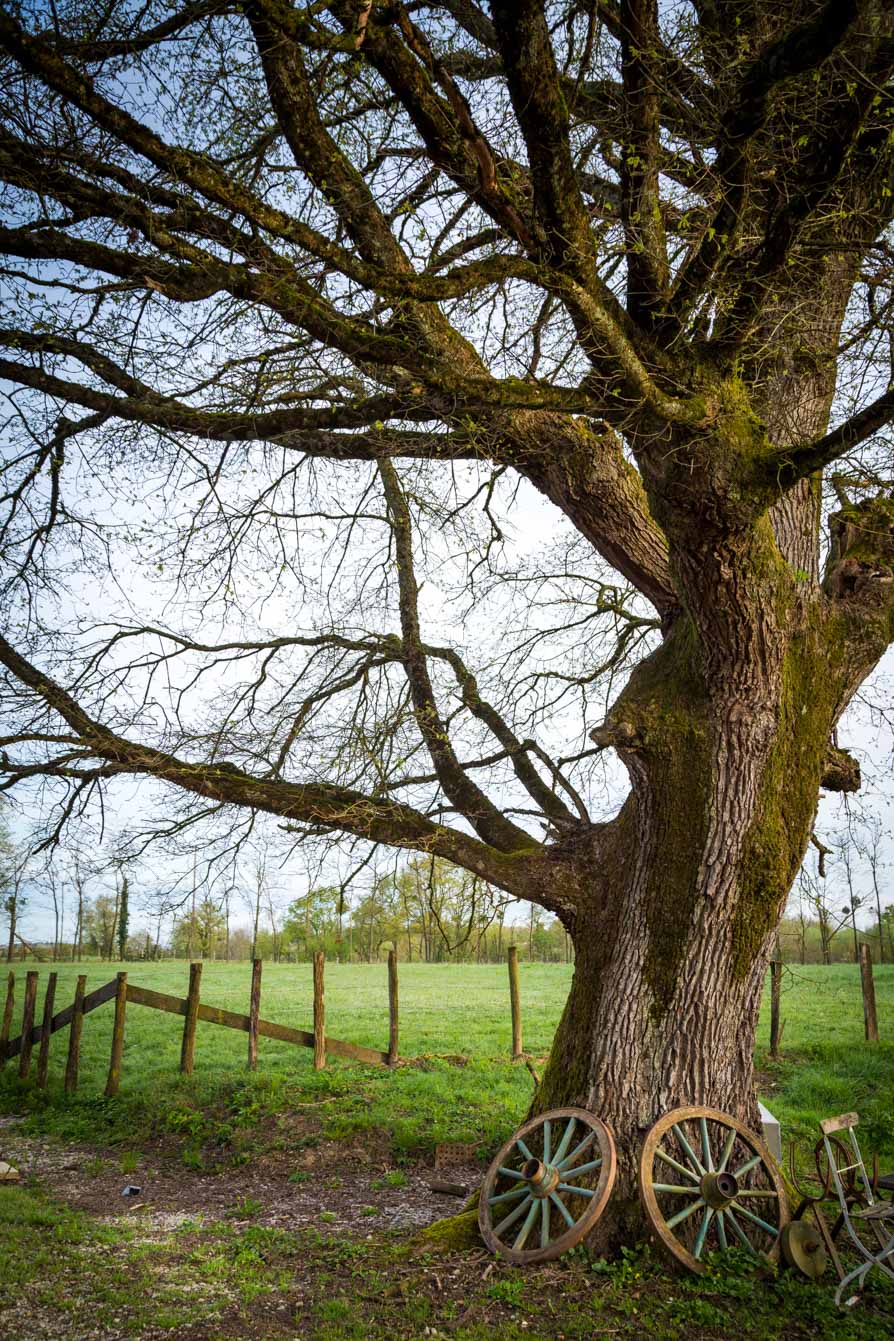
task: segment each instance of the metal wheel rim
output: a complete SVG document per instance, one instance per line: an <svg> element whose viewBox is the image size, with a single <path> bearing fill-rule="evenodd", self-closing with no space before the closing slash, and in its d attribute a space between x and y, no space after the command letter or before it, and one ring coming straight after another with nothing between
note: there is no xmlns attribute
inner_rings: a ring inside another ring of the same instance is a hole
<svg viewBox="0 0 894 1341"><path fill-rule="evenodd" d="M598 1221L609 1199L616 1176L616 1151L609 1127L586 1109L570 1107L551 1110L529 1120L502 1146L489 1167L481 1189L478 1214L480 1232L490 1250L516 1266L554 1260L580 1242ZM559 1169L560 1181L550 1197L534 1197L521 1171L531 1157L548 1167ZM546 1214L548 1241L543 1243L544 1200L548 1207ZM574 1184L588 1173L595 1181L580 1182L581 1193ZM513 1194L515 1184L527 1186L527 1193ZM529 1230L517 1247L518 1234L527 1224ZM564 1228L556 1234L552 1229L566 1220ZM557 1200L565 1206L564 1216L557 1204ZM530 1241L537 1241L534 1247L525 1246ZM541 1158L548 1148L549 1159ZM510 1178L503 1170L513 1170Z"/></svg>
<svg viewBox="0 0 894 1341"><path fill-rule="evenodd" d="M680 1107L659 1118L647 1134L640 1159L639 1174L640 1193L652 1229L675 1259L697 1274L705 1270L704 1255L713 1250L747 1246L756 1256L775 1261L779 1255L782 1231L790 1218L783 1176L769 1150L759 1138L737 1119L718 1110L700 1107ZM717 1174L729 1171L741 1185L737 1196L721 1211L706 1204L701 1187L705 1173ZM752 1200L771 1210L766 1219L751 1209ZM661 1188L678 1186L682 1190L664 1193ZM690 1147L687 1154L680 1139L679 1132ZM704 1140L711 1159L705 1159ZM718 1127L725 1133L719 1142ZM672 1149L666 1149L670 1133ZM684 1227L692 1219L697 1226ZM678 1214L679 1222L669 1224Z"/></svg>

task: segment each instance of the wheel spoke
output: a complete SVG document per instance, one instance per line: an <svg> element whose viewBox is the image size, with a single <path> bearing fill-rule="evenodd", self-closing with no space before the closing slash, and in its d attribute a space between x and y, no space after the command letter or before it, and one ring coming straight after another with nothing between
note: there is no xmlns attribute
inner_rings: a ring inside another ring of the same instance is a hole
<svg viewBox="0 0 894 1341"><path fill-rule="evenodd" d="M757 1225L774 1238L778 1238L779 1230L737 1203L734 1203L738 1212Z"/></svg>
<svg viewBox="0 0 894 1341"><path fill-rule="evenodd" d="M708 1231L714 1212L711 1207L706 1207L704 1216L695 1241L693 1252L696 1259L700 1259L706 1240Z"/></svg>
<svg viewBox="0 0 894 1341"><path fill-rule="evenodd" d="M755 1155L738 1169L734 1171L734 1176L739 1179L745 1174L749 1172L762 1162L762 1155Z"/></svg>
<svg viewBox="0 0 894 1341"><path fill-rule="evenodd" d="M521 1138L516 1138L516 1146L520 1149L526 1160L531 1160L535 1158L529 1148Z"/></svg>
<svg viewBox="0 0 894 1341"><path fill-rule="evenodd" d="M541 1215L540 1240L541 1249L545 1249L548 1245L550 1240L549 1232L550 1226L550 1212L548 1199L545 1198L540 1201Z"/></svg>
<svg viewBox="0 0 894 1341"><path fill-rule="evenodd" d="M578 1187L561 1182L557 1186L557 1191L563 1191L588 1198L592 1198L595 1194L595 1190L582 1187Z"/></svg>
<svg viewBox="0 0 894 1341"><path fill-rule="evenodd" d="M724 1214L734 1232L741 1243L748 1251L753 1253L755 1251L754 1247L737 1220L731 1209L727 1208Z"/></svg>
<svg viewBox="0 0 894 1341"><path fill-rule="evenodd" d="M713 1171L713 1162L708 1132L707 1121L703 1116L700 1121L702 1151L704 1163L707 1171Z"/></svg>
<svg viewBox="0 0 894 1341"><path fill-rule="evenodd" d="M673 1228L687 1219L693 1214L705 1205L704 1200L700 1198L689 1206L666 1221L667 1228Z"/></svg>
<svg viewBox="0 0 894 1341"><path fill-rule="evenodd" d="M603 1161L601 1157L570 1170L562 1175L566 1180L573 1179L585 1173L601 1167ZM559 1167L561 1172L561 1165Z"/></svg>
<svg viewBox="0 0 894 1341"><path fill-rule="evenodd" d="M595 1138L596 1134L592 1129L575 1148L571 1153L567 1155L559 1162L554 1158L553 1165L562 1171L570 1167L576 1158L591 1146Z"/></svg>
<svg viewBox="0 0 894 1341"><path fill-rule="evenodd" d="M524 1176L522 1172L511 1169L505 1166L499 1166L499 1172L506 1176L515 1180L520 1180L524 1181Z"/></svg>
<svg viewBox="0 0 894 1341"><path fill-rule="evenodd" d="M551 1151L551 1120L545 1119L543 1126L543 1164L549 1164Z"/></svg>
<svg viewBox="0 0 894 1341"><path fill-rule="evenodd" d="M528 1190L526 1184L501 1194L493 1196L488 1198L488 1205L492 1206L506 1202L525 1195Z"/></svg>
<svg viewBox="0 0 894 1341"><path fill-rule="evenodd" d="M696 1189L693 1185L687 1186L652 1183L653 1191L671 1194L691 1196Z"/></svg>
<svg viewBox="0 0 894 1341"><path fill-rule="evenodd" d="M676 1171L691 1180L693 1184L698 1184L698 1177L690 1170L676 1160L659 1147L655 1150L655 1155L662 1160Z"/></svg>
<svg viewBox="0 0 894 1341"><path fill-rule="evenodd" d="M690 1160L693 1168L698 1175L703 1175L706 1171L696 1155L679 1125L676 1123L671 1127L687 1156Z"/></svg>
<svg viewBox="0 0 894 1341"><path fill-rule="evenodd" d="M743 1189L738 1192L737 1199L742 1197L761 1198L773 1198L778 1199L779 1194L776 1190L770 1189Z"/></svg>
<svg viewBox="0 0 894 1341"><path fill-rule="evenodd" d="M737 1133L735 1128L730 1128L727 1138L725 1142L718 1167L719 1172L725 1171L734 1145Z"/></svg>
<svg viewBox="0 0 894 1341"><path fill-rule="evenodd" d="M716 1221L718 1237L721 1249L727 1251L729 1247L724 1224L724 1211L717 1211Z"/></svg>
<svg viewBox="0 0 894 1341"><path fill-rule="evenodd" d="M529 1202L533 1200L529 1193L526 1193L525 1199L504 1218L499 1224L494 1227L494 1233L497 1237L505 1230L511 1227L524 1214Z"/></svg>
<svg viewBox="0 0 894 1341"><path fill-rule="evenodd" d="M533 1201L528 1214L514 1242L513 1247L516 1250L522 1249L539 1213L539 1207L536 1201Z"/></svg>
<svg viewBox="0 0 894 1341"><path fill-rule="evenodd" d="M573 1227L576 1222L569 1212L560 1198L553 1192L550 1196L549 1200L555 1205L562 1215L569 1227Z"/></svg>
<svg viewBox="0 0 894 1341"><path fill-rule="evenodd" d="M553 1165L561 1168L561 1163L567 1152L574 1130L576 1122L576 1118L572 1116L569 1120L553 1159Z"/></svg>

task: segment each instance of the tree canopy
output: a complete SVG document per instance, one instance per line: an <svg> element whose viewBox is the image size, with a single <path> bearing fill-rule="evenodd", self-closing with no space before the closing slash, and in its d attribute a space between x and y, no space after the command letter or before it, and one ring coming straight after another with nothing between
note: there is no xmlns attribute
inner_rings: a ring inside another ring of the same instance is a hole
<svg viewBox="0 0 894 1341"><path fill-rule="evenodd" d="M7 6L0 12L4 285L0 371L8 386L1 550L7 593L1 767L6 788L42 778L56 801L55 830L122 774L174 783L185 807L165 827L239 808L280 817L297 836L339 836L442 856L573 921L583 876L566 858L601 815L598 785L606 748L631 746L635 725L600 721L629 668L687 623L720 664L728 619L698 585L725 569L721 536L759 534L768 517L793 590L854 595L877 612L850 689L871 670L889 640L888 426L894 414L891 360L894 19L882 1L556 3L223 1ZM545 558L523 544L529 485L557 509L556 544ZM833 466L834 538L821 574L821 470ZM769 561L764 538L749 550L754 572Z"/></svg>

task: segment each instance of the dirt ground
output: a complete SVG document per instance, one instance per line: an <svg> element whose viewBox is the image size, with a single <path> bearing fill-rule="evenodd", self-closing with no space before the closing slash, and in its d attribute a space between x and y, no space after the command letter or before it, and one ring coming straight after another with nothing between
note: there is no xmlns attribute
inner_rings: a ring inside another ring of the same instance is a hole
<svg viewBox="0 0 894 1341"><path fill-rule="evenodd" d="M122 1172L121 1151L60 1143L21 1133L17 1119L0 1118L0 1156L18 1169L23 1179L36 1180L48 1194L74 1208L108 1220L128 1219L171 1227L187 1221L227 1219L238 1226L240 1206L252 1204L245 1223L289 1230L319 1222L322 1213L331 1230L371 1236L384 1228L415 1230L462 1208L463 1198L431 1190L432 1181L449 1181L472 1191L481 1177L481 1166L441 1161L395 1168L387 1135L351 1143L317 1140L308 1117L279 1117L274 1132L264 1132L265 1152L239 1168L224 1160L211 1170L187 1168L169 1142L141 1140L136 1162ZM402 1186L384 1180L396 1175L406 1178ZM139 1195L124 1196L127 1186L140 1188ZM270 1148L280 1142L289 1149Z"/></svg>

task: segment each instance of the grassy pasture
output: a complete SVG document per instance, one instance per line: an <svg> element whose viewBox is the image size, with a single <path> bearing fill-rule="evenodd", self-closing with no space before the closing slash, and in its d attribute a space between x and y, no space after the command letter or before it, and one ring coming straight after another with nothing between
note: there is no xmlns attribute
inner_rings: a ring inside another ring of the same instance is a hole
<svg viewBox="0 0 894 1341"><path fill-rule="evenodd" d="M699 1279L669 1276L662 1256L644 1246L612 1263L590 1260L581 1249L548 1266L521 1272L468 1250L442 1257L421 1251L387 1226L392 1204L420 1178L416 1160L440 1140L479 1141L483 1159L522 1118L533 1089L528 1070L509 1061L510 1029L506 967L400 965L401 1056L417 1059L394 1072L337 1061L315 1074L310 1050L261 1038L259 1070L247 1073L247 1035L199 1022L195 1075L178 1075L182 1019L132 1005L128 1009L121 1091L115 1100L104 1100L113 1006L105 1005L84 1020L80 1091L69 1101L61 1090L68 1031L54 1036L48 1090L20 1084L13 1064L0 1074L0 1111L27 1116L10 1134L66 1153L65 1171L0 1189L0 1334L21 1341L230 1341L380 1341L451 1336L457 1341L587 1341L598 1334L653 1341L813 1341L894 1341L894 1293L877 1280L860 1308L845 1314L834 1309L831 1273L815 1285L788 1274L755 1278L753 1263L728 1257ZM816 1138L819 1116L858 1108L867 1149L878 1148L887 1168L894 1168L894 965L876 973L881 1045L865 1044L857 969L843 965L789 969L783 981L783 1058L770 1064L768 1000L762 1013L756 1055L762 1096L807 1153ZM383 1049L388 1038L386 965L332 965L326 975L327 1028L333 1036ZM566 966L522 964L521 989L525 1045L541 1067L572 977ZM311 1023L311 967L264 964L263 1017L307 1029ZM157 1188L183 1187L187 1204L198 1188L196 1213L169 1223L122 1210L120 1183L145 1177ZM246 1012L250 977L248 964L205 964L202 996L208 1004ZM184 996L186 963L121 965L140 986ZM279 1225L267 1201L312 1188L313 1219L300 1227ZM333 1209L350 1186L357 1223L336 1229ZM59 965L58 1010L72 998L77 966ZM39 1016L49 965L16 965L19 1019L25 968L40 967ZM88 990L110 979L118 965L88 964ZM376 1196L388 1208L384 1219L364 1220ZM367 1145L378 1152L366 1174L356 1150Z"/></svg>
<svg viewBox="0 0 894 1341"><path fill-rule="evenodd" d="M117 1124L128 1128L134 1115L169 1126L182 1111L206 1107L225 1091L239 1094L237 1107L259 1103L277 1110L300 1096L340 1095L327 1120L329 1134L340 1135L376 1126L391 1132L396 1155L429 1149L438 1140L482 1141L489 1147L524 1114L533 1084L526 1068L508 1063L510 1036L507 976L505 966L413 964L400 964L401 1057L424 1059L393 1074L335 1060L324 1073L313 1073L310 1050L261 1038L259 1070L253 1077L246 1072L247 1035L204 1022L198 1024L195 1076L178 1075L181 1018L133 1005L128 1008L120 1100L102 1102L111 1035L112 1005L103 1006L84 1020L79 1095L67 1103L61 1093L68 1031L54 1035L47 1094L31 1093L41 1127L84 1137L88 1128L113 1139ZM882 1044L864 1043L858 969L851 965L787 967L783 979L782 1014L784 1025L781 1061L769 1062L769 1000L765 993L756 1053L761 1096L782 1121L784 1135L813 1140L821 1115L857 1108L869 1143L894 1165L894 965L876 969L876 988ZM387 972L385 964L330 965L326 966L326 1025L331 1036L379 1048L387 1047ZM563 965L521 964L521 995L525 1048L537 1059L546 1055L568 991L573 969ZM312 1028L311 965L264 963L261 1017L302 1028ZM134 983L185 997L189 969L182 960L157 963L85 964L88 992L125 968ZM250 965L207 961L203 969L202 1000L240 1013L248 1010ZM0 1107L20 1107L23 1096L11 1066L0 1077ZM58 965L57 1010L72 1000L78 965ZM49 965L16 965L18 1023L26 968L40 969L39 1016Z"/></svg>

